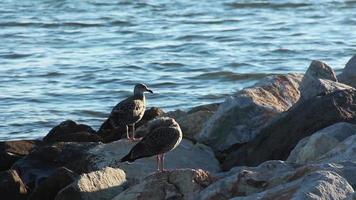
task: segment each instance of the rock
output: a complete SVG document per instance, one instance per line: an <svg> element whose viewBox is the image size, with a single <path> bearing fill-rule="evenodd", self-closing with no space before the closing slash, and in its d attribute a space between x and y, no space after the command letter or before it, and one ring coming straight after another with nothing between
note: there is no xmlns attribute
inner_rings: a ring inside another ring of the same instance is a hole
<svg viewBox="0 0 356 200"><path fill-rule="evenodd" d="M193 113L187 114L187 116L186 117L178 118L177 121L182 129L183 135L186 138L195 141L195 138L197 134L199 134L203 127L203 126L208 119L213 115L213 112L209 111L198 111Z"/></svg>
<svg viewBox="0 0 356 200"><path fill-rule="evenodd" d="M171 199L194 200L197 198L198 192L207 186L211 183L213 179L208 172L202 170L184 169L179 169L181 170L166 171L159 173L155 173L147 177L139 184L131 187L112 199L115 200L119 200L123 199L127 200L146 199L154 200Z"/></svg>
<svg viewBox="0 0 356 200"><path fill-rule="evenodd" d="M323 96L318 96L305 101L295 106L288 111L277 118L267 126L263 128L259 134L255 139L229 154L223 163L223 169L227 170L234 166L248 165L249 166L255 166L267 160L286 160L291 151L297 144L300 140L323 128L338 122L356 122L356 91L352 89L339 91Z"/></svg>
<svg viewBox="0 0 356 200"><path fill-rule="evenodd" d="M88 163L88 155L87 151L91 148L97 145L99 143L55 143L55 144L38 147L31 152L30 154L14 163L13 168L17 170L20 174L25 184L32 189L36 188L40 182L51 176L59 167L65 167L79 174L92 170Z"/></svg>
<svg viewBox="0 0 356 200"><path fill-rule="evenodd" d="M106 167L98 171L95 171L85 174L80 175L79 179L73 183L61 190L56 197L55 200L74 200L72 199L79 200L110 200L117 195L122 192L125 188L126 179L125 174L121 169L117 169Z"/></svg>
<svg viewBox="0 0 356 200"><path fill-rule="evenodd" d="M220 103L212 103L210 104L202 105L191 108L187 113L187 114L191 114L199 111L206 111L213 112L217 111L217 110L220 105Z"/></svg>
<svg viewBox="0 0 356 200"><path fill-rule="evenodd" d="M318 78L319 79L330 80L336 82L337 82L337 78L335 73L333 69L330 66L323 62L318 60L313 60L310 65L305 74L303 78L303 80L308 79Z"/></svg>
<svg viewBox="0 0 356 200"><path fill-rule="evenodd" d="M27 196L27 190L25 185L22 181L18 174L15 170L6 170L8 171L4 171L0 172L0 189L1 199L21 200L25 200Z"/></svg>
<svg viewBox="0 0 356 200"><path fill-rule="evenodd" d="M356 134L353 135L347 138L342 142L334 148L328 152L319 157L316 161L317 162L329 163L332 162L351 161L356 161Z"/></svg>
<svg viewBox="0 0 356 200"><path fill-rule="evenodd" d="M115 128L110 124L108 120L106 120L101 126L98 131L98 134L104 139L102 139L104 143L108 143L114 141L119 140L123 138L126 138L126 128L124 127L119 127ZM137 123L135 124L135 128L137 129L156 117L162 116L165 114L163 110L157 107L153 107L151 108L146 110L144 115L142 119ZM129 131L132 131L132 127L130 125L129 127ZM135 133L136 136L141 136L137 134Z"/></svg>
<svg viewBox="0 0 356 200"><path fill-rule="evenodd" d="M28 200L54 200L58 192L65 187L73 182L77 179L77 174L76 174L70 170L64 167L62 167L57 169L54 173L40 183L38 187L36 187L29 197Z"/></svg>
<svg viewBox="0 0 356 200"><path fill-rule="evenodd" d="M108 166L116 167L124 170L128 180L132 183L136 183L140 181L149 174L155 172L157 168L156 163L156 157L151 157L139 159L131 164L126 163L121 163L120 159L126 155L135 143L124 140L120 140L107 144L103 144L91 149L88 151L90 160L90 164L93 170L102 168ZM188 140L183 139L179 146L165 156L165 169L178 169L182 168L203 169L214 173L220 171L219 163L210 148L202 144L194 144Z"/></svg>
<svg viewBox="0 0 356 200"><path fill-rule="evenodd" d="M28 154L35 146L40 144L41 142L38 140L20 140L18 141L8 141L0 142L0 171L10 169L14 162Z"/></svg>
<svg viewBox="0 0 356 200"><path fill-rule="evenodd" d="M212 116L214 112L207 109L211 109L207 106L208 107L201 106L202 107L197 107L188 112L177 110L166 113L166 116L173 118L177 121L180 126L183 133L183 137L191 140L195 142L196 141L195 136L202 130L203 126L208 119ZM191 112L194 110L196 112Z"/></svg>
<svg viewBox="0 0 356 200"><path fill-rule="evenodd" d="M321 156L332 149L343 141L350 136L356 134L356 125L344 122L340 122L327 127L314 133L310 136L306 137L299 141L295 148L291 152L287 160L289 162L293 162L303 164L314 161Z"/></svg>
<svg viewBox="0 0 356 200"><path fill-rule="evenodd" d="M299 88L301 93L300 102L315 96L328 94L338 90L350 89L352 88L341 83L338 83L336 78L335 73L332 68L323 62L314 60L310 65L303 78Z"/></svg>
<svg viewBox="0 0 356 200"><path fill-rule="evenodd" d="M355 191L352 188L345 179L335 173L327 171L317 171L309 174L301 179L296 180L289 183L285 185L281 185L266 191L249 196L245 197L237 197L230 200L244 200L267 199L294 199L313 200L317 199L324 200L343 200Z"/></svg>
<svg viewBox="0 0 356 200"><path fill-rule="evenodd" d="M353 172L356 168L356 162L328 164L317 164L301 165L274 160L276 161L268 161L263 163L257 167L236 167L225 173L220 180L216 181L200 192L198 199L211 200L216 199L223 200L238 197L250 199L260 199L260 197L269 197L268 194L274 194L269 199L276 199L275 193L287 199L292 199L288 194L296 196L301 195L303 191L318 190L322 184L326 186L331 190L329 191L321 191L321 193L316 193L320 198L330 194L328 192L335 192L335 195L346 196L345 192L347 193L353 190L349 183L354 184L356 179L356 177ZM334 191L340 186L341 191Z"/></svg>
<svg viewBox="0 0 356 200"><path fill-rule="evenodd" d="M298 100L300 95L298 90L302 75L298 74L290 74L286 75L275 75L264 79L252 87L241 90L236 95L229 97L220 105L218 110L214 114L205 124L202 130L197 137L197 140L208 145L214 149L214 151L222 151L227 149L234 144L247 142L253 139L260 133L260 129L264 126L280 113L288 109Z"/></svg>
<svg viewBox="0 0 356 200"><path fill-rule="evenodd" d="M356 200L356 192L355 192L351 194L345 199L348 200Z"/></svg>
<svg viewBox="0 0 356 200"><path fill-rule="evenodd" d="M356 55L354 55L347 63L341 74L338 77L339 81L342 83L344 83L351 86L355 88L356 86Z"/></svg>
<svg viewBox="0 0 356 200"><path fill-rule="evenodd" d="M71 120L67 120L54 127L43 139L43 141L47 143L60 142L97 142L101 141L101 139L91 127L83 124L78 124L75 122Z"/></svg>
<svg viewBox="0 0 356 200"><path fill-rule="evenodd" d="M170 117L176 119L178 119L186 116L188 113L179 109L172 111L166 113L164 116Z"/></svg>

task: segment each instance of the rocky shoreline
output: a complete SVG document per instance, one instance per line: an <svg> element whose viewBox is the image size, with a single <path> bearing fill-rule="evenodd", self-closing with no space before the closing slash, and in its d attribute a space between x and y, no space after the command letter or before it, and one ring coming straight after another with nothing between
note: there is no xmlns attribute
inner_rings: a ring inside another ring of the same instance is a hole
<svg viewBox="0 0 356 200"><path fill-rule="evenodd" d="M147 110L143 119L137 126L137 134L142 136L147 133L145 124L157 116L171 116L181 125L184 136L182 143L173 151L167 155L166 166L169 170L161 173L155 172L155 158L145 158L130 164L118 162L134 144L124 139L124 130L114 130L106 123L99 132L86 125L67 120L54 127L42 140L0 141L0 189L1 199L25 200L77 200L162 199L206 200L301 199L356 199L356 88L356 56L353 56L346 65L341 74L337 76L331 67L320 61L313 61L305 74L295 74L275 75L265 78L252 87L244 89L226 98L224 102L217 104L202 105L187 111L178 110L166 113L159 108L151 108Z"/></svg>

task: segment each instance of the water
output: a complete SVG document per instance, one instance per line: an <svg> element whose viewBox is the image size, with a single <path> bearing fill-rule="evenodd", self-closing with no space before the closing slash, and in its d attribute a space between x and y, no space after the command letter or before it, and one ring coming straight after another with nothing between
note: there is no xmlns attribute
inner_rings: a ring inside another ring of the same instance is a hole
<svg viewBox="0 0 356 200"><path fill-rule="evenodd" d="M0 140L43 137L53 126L66 119L72 119L98 128L115 104L131 93L134 83L145 82L157 93L148 96L148 106L159 106L166 110L183 109L202 104L222 101L225 96L245 87L270 74L293 72L304 72L312 59L322 59L339 71L355 52L356 46L356 1L339 1L321 0L309 1L297 0L247 1L233 0L204 0L200 1L182 0L177 1L165 0L82 0L78 1L60 0L1 0L0 12Z"/></svg>

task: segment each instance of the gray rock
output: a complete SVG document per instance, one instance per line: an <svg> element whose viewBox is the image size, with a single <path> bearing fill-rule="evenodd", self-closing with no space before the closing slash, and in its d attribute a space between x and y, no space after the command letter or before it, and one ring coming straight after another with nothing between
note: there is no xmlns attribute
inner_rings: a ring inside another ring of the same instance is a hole
<svg viewBox="0 0 356 200"><path fill-rule="evenodd" d="M60 191L57 195L55 199L56 200L109 200L122 192L125 188L126 179L125 174L121 169L116 169L107 167L98 171L94 171L86 174L82 174L77 181L71 184Z"/></svg>
<svg viewBox="0 0 356 200"><path fill-rule="evenodd" d="M156 157L151 157L139 159L130 164L125 162L121 164L120 159L126 155L135 143L124 140L120 140L112 143L98 145L88 151L89 164L93 170L101 169L106 166L116 167L124 170L126 174L127 179L132 183L140 182L143 178L157 170L156 165ZM165 168L169 170L172 169L188 168L197 169L203 169L212 172L216 172L220 171L219 163L210 148L202 144L193 144L190 140L183 139L179 146L172 151L166 154L165 159Z"/></svg>
<svg viewBox="0 0 356 200"><path fill-rule="evenodd" d="M325 128L314 133L310 136L306 137L299 141L295 148L291 152L287 160L289 162L293 162L303 164L317 160L321 156L329 151L334 148L343 141L350 136L356 134L356 125L344 122L340 122Z"/></svg>
<svg viewBox="0 0 356 200"><path fill-rule="evenodd" d="M208 119L214 114L214 111L209 111L210 107L207 107L201 106L199 107L193 108L192 111L187 112L179 110L172 111L167 113L166 116L173 118L178 122L180 126L183 133L183 137L191 140L196 141L195 137L199 134L203 127L203 126Z"/></svg>
<svg viewBox="0 0 356 200"><path fill-rule="evenodd" d="M36 145L40 145L42 141L36 140L20 140L16 141L8 141L0 142L0 171L10 169L13 164L18 160L28 154Z"/></svg>
<svg viewBox="0 0 356 200"><path fill-rule="evenodd" d="M318 195L321 198L330 195L334 195L346 196L345 191L349 193L352 189L349 185L353 186L356 182L356 176L354 172L356 169L356 162L350 162L323 164L313 164L301 165L279 161L267 161L256 167L238 167L234 168L220 176L219 180L213 183L199 193L199 199L204 200L213 200L217 199L222 200L238 197L249 199L257 199L266 197L268 199L276 199L277 195L286 197L286 199L291 199L291 196L295 196L302 195L304 191L307 195L312 190L319 190L321 186L315 183L322 183L326 181L324 185L328 185L333 193L330 194L322 189ZM340 194L336 191L337 187L343 188L342 189ZM319 172L328 172L320 177ZM335 178L335 186L331 187L334 182Z"/></svg>
<svg viewBox="0 0 356 200"><path fill-rule="evenodd" d="M212 177L206 172L202 170L183 169L179 170L167 171L159 173L155 173L145 178L141 183L131 187L112 199L115 200L129 200L146 199L155 200L170 199L193 200L197 199L197 196L200 191L212 182Z"/></svg>
<svg viewBox="0 0 356 200"><path fill-rule="evenodd" d="M15 170L8 170L6 171L1 171L0 174L0 191L1 199L22 200L28 199L27 198L28 192L26 186L21 179L18 174Z"/></svg>
<svg viewBox="0 0 356 200"><path fill-rule="evenodd" d="M73 182L77 179L77 174L76 174L70 170L64 167L62 167L57 169L54 173L39 184L39 186L34 189L28 199L29 200L54 200L58 192L65 187Z"/></svg>
<svg viewBox="0 0 356 200"><path fill-rule="evenodd" d="M249 141L256 137L262 127L278 114L290 108L299 98L299 84L303 76L299 74L289 74L287 75L275 75L264 79L252 87L241 90L236 95L226 98L225 102L222 103L214 114L205 124L202 130L196 138L200 142L204 143L212 147L216 151L222 151L237 143L244 143Z"/></svg>
<svg viewBox="0 0 356 200"><path fill-rule="evenodd" d="M260 135L253 140L228 154L221 167L226 170L236 166L241 166L246 165L251 166L255 166L268 160L286 160L291 152L301 139L311 135L317 131L338 122L345 122L343 121L354 123L356 122L356 92L353 88L349 90L342 90L323 96L317 96L302 102L281 115L262 129Z"/></svg>
<svg viewBox="0 0 356 200"><path fill-rule="evenodd" d="M356 161L356 136L355 134L347 138L342 142L339 144L334 148L328 152L319 157L316 161L317 162L329 163L332 162L352 161Z"/></svg>
<svg viewBox="0 0 356 200"><path fill-rule="evenodd" d="M356 86L356 55L354 55L347 63L341 74L338 77L339 81L346 84L351 86L355 88Z"/></svg>
<svg viewBox="0 0 356 200"><path fill-rule="evenodd" d="M337 82L337 77L336 79L335 73L331 67L324 63L320 61L314 60L310 65L303 78L299 88L301 95L300 101L312 98L312 97L317 96L321 94L323 95L331 93L337 90L349 89L352 87Z"/></svg>
<svg viewBox="0 0 356 200"><path fill-rule="evenodd" d="M21 175L23 180L26 185L33 189L37 187L40 182L49 177L54 173L55 173L58 167L65 167L79 174L91 171L87 157L88 157L87 151L92 148L98 145L98 143L86 143L58 143L50 145L43 146L35 148L31 153L22 159L18 160L11 168L18 170Z"/></svg>
<svg viewBox="0 0 356 200"><path fill-rule="evenodd" d="M333 172L327 171L318 171L311 173L304 177L283 185L278 186L269 190L249 196L245 197L237 197L230 200L244 200L267 199L292 199L315 200L342 200L346 198L354 192L354 191L344 178Z"/></svg>

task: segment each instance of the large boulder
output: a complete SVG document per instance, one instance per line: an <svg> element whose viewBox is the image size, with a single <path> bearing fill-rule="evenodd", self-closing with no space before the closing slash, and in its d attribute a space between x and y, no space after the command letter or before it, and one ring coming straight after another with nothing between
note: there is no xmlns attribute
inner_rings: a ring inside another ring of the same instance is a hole
<svg viewBox="0 0 356 200"><path fill-rule="evenodd" d="M52 129L50 131L43 139L43 141L47 143L60 142L97 142L101 141L101 139L91 127L87 125L82 124L78 124L75 122L71 120L67 120L62 122L58 125Z"/></svg>
<svg viewBox="0 0 356 200"><path fill-rule="evenodd" d="M356 55L354 55L347 63L341 74L338 77L339 81L342 83L344 83L353 87L356 88Z"/></svg>
<svg viewBox="0 0 356 200"><path fill-rule="evenodd" d="M183 137L194 141L196 140L195 138L200 132L202 130L203 126L208 119L214 114L214 106L212 106L216 104L210 104L204 106L204 105L196 107L187 112L179 110L172 111L165 114L165 116L167 116L173 118L177 121L180 126L183 133Z"/></svg>
<svg viewBox="0 0 356 200"><path fill-rule="evenodd" d="M264 79L252 87L241 90L236 95L229 97L222 103L214 114L205 124L202 130L197 137L197 140L210 146L216 151L222 151L237 143L245 143L255 138L260 133L260 129L264 126L280 113L288 109L298 100L300 95L298 90L302 75L298 74L289 74L287 75L275 75Z"/></svg>
<svg viewBox="0 0 356 200"><path fill-rule="evenodd" d="M99 169L106 166L116 167L124 170L128 180L132 183L140 182L145 177L149 174L155 172L157 168L156 163L156 156L139 159L130 164L120 162L121 158L125 156L135 144L127 140L120 140L107 144L102 144L95 147L88 151L89 155L90 163L89 165L94 169ZM178 169L182 168L203 169L212 172L216 172L220 171L219 163L210 148L202 144L193 144L190 140L183 139L180 145L172 151L167 153L165 157L165 169Z"/></svg>
<svg viewBox="0 0 356 200"><path fill-rule="evenodd" d="M61 167L56 170L53 174L39 183L38 187L36 187L29 197L28 200L54 200L58 192L65 187L73 182L77 179L77 174L70 170L64 167Z"/></svg>
<svg viewBox="0 0 356 200"><path fill-rule="evenodd" d="M317 162L329 163L332 162L351 161L355 161L356 163L356 134L355 134L347 138L346 139L334 148L328 152L319 157L316 161Z"/></svg>
<svg viewBox="0 0 356 200"><path fill-rule="evenodd" d="M314 133L310 136L306 137L299 141L295 148L291 152L287 160L289 162L293 162L303 164L317 160L321 156L334 148L347 138L352 135L356 134L356 125L344 122L340 122L327 127Z"/></svg>
<svg viewBox="0 0 356 200"><path fill-rule="evenodd" d="M187 113L189 114L194 113L200 111L206 111L213 112L217 111L218 107L219 109L220 103L212 103L210 104L206 104L197 106L190 109Z"/></svg>
<svg viewBox="0 0 356 200"><path fill-rule="evenodd" d="M25 200L27 197L28 192L26 188L26 186L21 179L18 174L15 170L6 170L8 171L4 171L0 172L0 191L1 199L21 200Z"/></svg>
<svg viewBox="0 0 356 200"><path fill-rule="evenodd" d="M356 175L353 173L356 168L356 162L325 164L319 164L301 165L279 161L268 161L256 167L236 167L227 172L217 181L213 183L200 192L198 199L205 200L225 200L235 197L251 199L259 199L265 197L268 199L278 199L276 195L289 199L293 196L296 197L305 191L307 195L305 198L313 191L321 190L315 195L320 199L332 195L342 197L347 196L352 190L352 185L356 183ZM322 190L323 186L330 191ZM339 186L340 191L336 190Z"/></svg>
<svg viewBox="0 0 356 200"><path fill-rule="evenodd" d="M20 172L22 178L26 185L32 189L36 188L42 181L49 177L56 172L58 167L65 167L79 174L86 172L90 172L91 168L88 164L88 156L87 151L91 148L97 145L99 143L54 143L56 144L47 145L35 148L30 154L14 163L13 168Z"/></svg>
<svg viewBox="0 0 356 200"><path fill-rule="evenodd" d="M147 177L140 183L136 185L131 187L112 199L115 200L123 200L121 199L130 200L144 199L157 200L167 199L186 200L193 200L197 199L197 196L200 191L207 186L212 183L213 179L208 172L202 170L184 169L179 170L167 171L152 174Z"/></svg>
<svg viewBox="0 0 356 200"><path fill-rule="evenodd" d="M324 95L339 90L347 89L351 89L351 87L337 82L337 79L335 73L331 67L324 63L320 61L314 60L310 65L305 74L300 85L300 94L301 92L300 102L305 100L321 94Z"/></svg>
<svg viewBox="0 0 356 200"><path fill-rule="evenodd" d="M120 169L116 169L107 167L100 170L91 172L89 173L80 175L79 179L70 185L66 187L59 192L55 198L55 200L110 200L114 197L122 192L126 187L126 180L125 173Z"/></svg>
<svg viewBox="0 0 356 200"><path fill-rule="evenodd" d="M229 154L223 163L223 169L229 169L234 166L244 165L255 166L267 160L286 160L291 151L297 144L300 140L323 128L338 122L356 122L356 91L352 89L339 91L323 96L318 96L305 101L295 106L288 111L277 118L267 126L262 129L259 135L255 139Z"/></svg>
<svg viewBox="0 0 356 200"><path fill-rule="evenodd" d="M0 171L10 169L10 168L13 164L15 162L29 153L35 146L40 144L42 142L38 140L20 140L18 141L8 141L0 142Z"/></svg>
<svg viewBox="0 0 356 200"><path fill-rule="evenodd" d="M318 171L311 173L301 179L296 180L285 185L281 185L266 191L249 196L245 197L237 197L230 200L244 200L267 199L273 199L277 200L288 199L319 200L343 200L349 196L354 192L353 188L350 186L344 178L335 173L327 171Z"/></svg>

